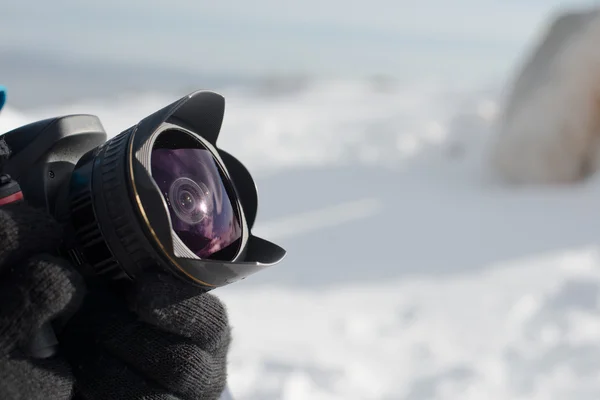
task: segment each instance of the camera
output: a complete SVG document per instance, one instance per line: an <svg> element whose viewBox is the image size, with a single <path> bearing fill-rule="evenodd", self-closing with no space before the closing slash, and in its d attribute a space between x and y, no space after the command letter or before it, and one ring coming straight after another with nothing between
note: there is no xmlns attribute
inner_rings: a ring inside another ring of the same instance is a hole
<svg viewBox="0 0 600 400"><path fill-rule="evenodd" d="M86 278L118 282L130 282L143 273L168 272L193 285L209 290L235 282L281 261L287 252L279 246L251 233L257 215L258 197L256 185L249 171L240 161L217 146L225 109L225 97L210 91L196 91L155 112L109 140L99 118L93 115L70 115L42 120L17 128L0 136L11 152L2 169L3 179L0 183L0 206L24 198L29 204L46 209L65 227L64 240L59 252L69 258ZM50 354L51 334L47 326L32 346L42 358Z"/></svg>

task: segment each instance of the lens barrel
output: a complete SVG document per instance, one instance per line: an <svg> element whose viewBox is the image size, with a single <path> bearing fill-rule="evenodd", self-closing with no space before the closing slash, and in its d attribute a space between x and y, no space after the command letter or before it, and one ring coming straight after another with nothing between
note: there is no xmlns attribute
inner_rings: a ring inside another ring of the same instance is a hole
<svg viewBox="0 0 600 400"><path fill-rule="evenodd" d="M68 184L68 200L71 226L69 251L78 264L88 266L93 274L115 279L134 279L142 273L154 270L168 271L193 284L209 289L233 283L282 260L286 251L275 244L252 235L251 230L257 213L258 197L255 183L247 169L234 157L218 148L217 142L224 114L225 98L213 92L199 91L182 98L142 120L137 124L84 155L76 164Z"/></svg>

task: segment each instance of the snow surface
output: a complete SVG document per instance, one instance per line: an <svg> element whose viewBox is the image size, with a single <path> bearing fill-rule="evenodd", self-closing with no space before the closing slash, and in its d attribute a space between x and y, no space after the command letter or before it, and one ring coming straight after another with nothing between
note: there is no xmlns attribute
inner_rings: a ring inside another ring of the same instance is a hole
<svg viewBox="0 0 600 400"><path fill-rule="evenodd" d="M297 92L258 95L249 89L226 89L227 107L220 145L242 159L256 175L262 204L254 232L284 245L290 252L284 263L217 292L229 307L234 337L230 359L230 387L237 400L430 399L597 399L600 393L600 301L600 183L595 181L570 186L509 188L496 183L488 176L486 165L488 140L498 111L496 90L450 89L447 83L432 82L411 87L355 82L316 82ZM9 107L0 117L0 131L37 118L73 112L95 113L113 136L139 119L178 97L151 94L124 96L109 102L93 100L21 114Z"/></svg>

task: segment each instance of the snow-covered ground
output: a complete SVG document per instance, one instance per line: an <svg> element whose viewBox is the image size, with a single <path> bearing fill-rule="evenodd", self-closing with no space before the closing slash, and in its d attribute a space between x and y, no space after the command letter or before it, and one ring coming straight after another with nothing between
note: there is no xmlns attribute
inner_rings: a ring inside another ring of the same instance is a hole
<svg viewBox="0 0 600 400"><path fill-rule="evenodd" d="M256 175L262 203L255 232L284 245L290 252L282 264L218 292L229 307L234 333L230 370L232 392L238 400L429 399L597 399L600 394L600 186L598 182L558 187L506 187L494 182L486 172L487 143L498 108L496 90L453 89L438 83L378 87L362 82L316 82L299 92L258 96L247 89L226 89L227 109L220 144L244 161ZM0 114L0 131L34 119L72 112L97 113L113 135L176 98L151 93L146 96L124 96L110 102L88 101L53 109L35 110L22 114L9 107Z"/></svg>

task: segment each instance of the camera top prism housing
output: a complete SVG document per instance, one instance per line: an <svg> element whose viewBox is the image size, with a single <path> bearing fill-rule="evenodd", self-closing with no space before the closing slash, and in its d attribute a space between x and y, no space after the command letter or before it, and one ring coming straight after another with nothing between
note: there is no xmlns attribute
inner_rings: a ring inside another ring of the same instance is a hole
<svg viewBox="0 0 600 400"><path fill-rule="evenodd" d="M255 183L249 171L239 160L217 146L217 142L224 115L225 101L221 95L208 91L196 91L147 116L135 125L109 140L99 119L92 115L72 115L44 120L20 127L2 136L12 153L1 171L17 181L26 200L32 205L45 208L63 224L66 230L63 249L85 275L113 280L134 280L142 273L156 271L169 272L192 284L208 290L235 282L282 260L286 251L274 243L253 235L251 231L257 215L258 197Z"/></svg>

